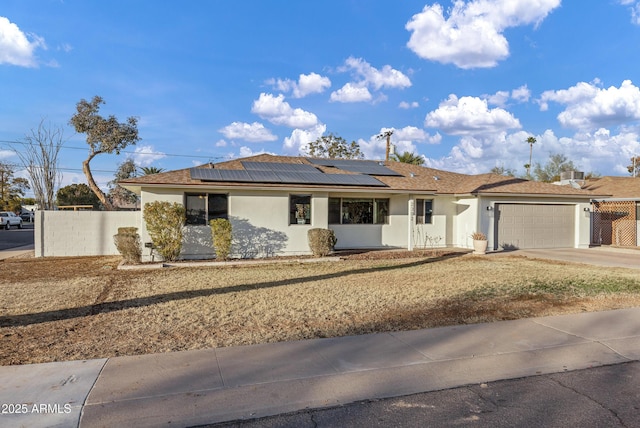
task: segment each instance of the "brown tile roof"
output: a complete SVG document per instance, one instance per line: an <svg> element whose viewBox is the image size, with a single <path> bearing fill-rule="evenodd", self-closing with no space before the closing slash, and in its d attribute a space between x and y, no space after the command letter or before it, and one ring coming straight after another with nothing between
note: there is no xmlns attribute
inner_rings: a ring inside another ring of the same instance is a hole
<svg viewBox="0 0 640 428"><path fill-rule="evenodd" d="M402 175L399 176L374 176L380 181L387 185L389 189L401 191L432 192L442 194L498 194L503 193L514 194L557 195L591 196L591 191L576 189L569 186L560 186L493 174L467 175L397 162L385 162L385 166ZM213 182L203 182L190 178L190 168L144 176L119 182L136 187L147 185L192 185L213 184ZM236 170L243 170L242 161L311 164L306 157L279 156L264 154L222 162L214 165L215 169ZM314 165L323 172L337 174L341 173L349 174L353 173L336 168ZM241 187L255 187L254 183L243 183L223 182L224 186ZM292 187L292 184L263 183L260 187ZM348 186L347 189L372 189L367 187L357 186ZM312 186L305 184L298 186L307 188ZM200 166L200 168L209 168L209 164ZM327 188L326 184L317 187Z"/></svg>
<svg viewBox="0 0 640 428"><path fill-rule="evenodd" d="M620 177L606 176L604 177L591 179L587 180L583 188L584 189L601 194L610 195L614 198L640 198L640 178L628 177Z"/></svg>

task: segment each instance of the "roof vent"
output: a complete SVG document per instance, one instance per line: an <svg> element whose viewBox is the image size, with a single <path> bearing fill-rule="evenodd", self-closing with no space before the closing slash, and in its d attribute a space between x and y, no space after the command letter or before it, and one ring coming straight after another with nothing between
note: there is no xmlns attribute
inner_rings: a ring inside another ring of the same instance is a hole
<svg viewBox="0 0 640 428"><path fill-rule="evenodd" d="M440 178L439 176L433 176L433 179L437 181L441 179Z"/></svg>
<svg viewBox="0 0 640 428"><path fill-rule="evenodd" d="M412 178L416 176L415 173L411 172L410 173L410 177L412 177Z"/></svg>
<svg viewBox="0 0 640 428"><path fill-rule="evenodd" d="M585 184L584 176L585 176L584 172L574 171L562 171L560 174L560 181L553 183L560 185L569 185L575 188L580 188Z"/></svg>
<svg viewBox="0 0 640 428"><path fill-rule="evenodd" d="M560 174L560 179L563 180L584 180L584 172L576 171L562 171Z"/></svg>

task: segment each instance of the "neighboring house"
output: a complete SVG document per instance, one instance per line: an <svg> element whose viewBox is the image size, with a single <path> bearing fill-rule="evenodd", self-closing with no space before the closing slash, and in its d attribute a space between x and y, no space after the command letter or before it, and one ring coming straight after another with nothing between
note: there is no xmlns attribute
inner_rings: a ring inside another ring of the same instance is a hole
<svg viewBox="0 0 640 428"><path fill-rule="evenodd" d="M640 246L640 234L638 233L640 218L639 208L640 204L640 178L628 177L614 177L609 176L587 180L582 189L598 193L612 195L607 198L597 198L593 200L593 222L591 243L597 245L611 245L633 247Z"/></svg>
<svg viewBox="0 0 640 428"><path fill-rule="evenodd" d="M312 228L328 228L334 230L337 240L336 249L373 248L472 247L471 233L479 230L487 235L490 249L515 248L588 247L590 242L590 201L597 194L589 191L491 174L465 175L391 161L386 162L263 155L129 179L119 182L122 186L140 195L142 208L148 202L161 200L183 204L188 215L182 257L189 259L213 257L208 220L221 217L229 218L233 225L234 242L233 255L239 257L257 257L288 254L308 254L307 231ZM143 244L151 242L141 216L140 227Z"/></svg>

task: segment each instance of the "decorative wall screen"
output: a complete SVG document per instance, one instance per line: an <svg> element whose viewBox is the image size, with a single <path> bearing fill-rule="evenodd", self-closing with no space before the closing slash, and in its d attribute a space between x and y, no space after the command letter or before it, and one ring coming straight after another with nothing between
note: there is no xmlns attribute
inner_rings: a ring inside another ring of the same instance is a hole
<svg viewBox="0 0 640 428"><path fill-rule="evenodd" d="M593 223L591 244L599 245L630 246L637 246L637 213L635 201L605 201L603 202L593 202Z"/></svg>

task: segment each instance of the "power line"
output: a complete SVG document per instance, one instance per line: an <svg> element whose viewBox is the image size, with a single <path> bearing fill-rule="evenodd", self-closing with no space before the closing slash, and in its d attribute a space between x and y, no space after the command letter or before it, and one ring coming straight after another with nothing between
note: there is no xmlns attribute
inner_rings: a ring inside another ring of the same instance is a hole
<svg viewBox="0 0 640 428"><path fill-rule="evenodd" d="M132 151L122 150L121 149L120 153L143 155L154 155L152 154L162 155L166 157L182 157L191 158L214 159L225 159L225 156L203 156L195 155L173 154L166 153L160 152L153 152L149 153ZM26 146L29 145L33 146L37 144L20 141L1 140L0 139L0 143L11 144L18 144ZM64 144L60 147L63 149L77 150L81 150L86 151L87 147L64 146Z"/></svg>

